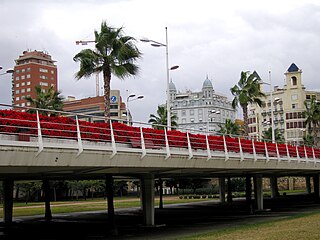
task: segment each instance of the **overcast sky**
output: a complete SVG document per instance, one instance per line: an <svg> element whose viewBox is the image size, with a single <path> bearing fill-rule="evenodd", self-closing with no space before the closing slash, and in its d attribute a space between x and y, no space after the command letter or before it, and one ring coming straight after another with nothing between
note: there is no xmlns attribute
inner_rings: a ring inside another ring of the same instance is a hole
<svg viewBox="0 0 320 240"><path fill-rule="evenodd" d="M231 98L230 89L239 80L240 72L256 70L264 81L269 81L268 72L271 71L272 84L282 86L284 82L284 73L293 62L303 71L302 80L307 89L320 89L318 73L320 65L320 3L316 0L272 0L266 1L226 0L222 1L204 0L195 1L187 0L163 0L159 1L147 0L90 0L86 1L62 0L0 0L0 66L3 66L3 70L14 66L14 61L26 49L47 51L57 63L59 87L63 96L71 95L79 98L95 96L95 78L75 80L74 75L80 65L72 60L74 55L84 48L94 48L94 45L80 46L75 44L75 40L94 40L93 32L100 29L100 24L104 20L113 27L124 27L125 34L135 37L136 39L147 38L165 43L165 27L168 27L169 53L169 66L180 65L179 69L170 72L170 76L179 91L200 90L207 75L212 81L215 90ZM120 90L125 102L128 93L144 94L145 99L130 102L129 107L135 121L148 121L150 113L156 113L157 105L166 102L166 79L165 48L155 48L145 43L137 41L137 46L144 55L138 63L140 70L139 76L122 80L112 78L111 88ZM11 103L11 87L10 76L4 74L0 79L0 103Z"/></svg>

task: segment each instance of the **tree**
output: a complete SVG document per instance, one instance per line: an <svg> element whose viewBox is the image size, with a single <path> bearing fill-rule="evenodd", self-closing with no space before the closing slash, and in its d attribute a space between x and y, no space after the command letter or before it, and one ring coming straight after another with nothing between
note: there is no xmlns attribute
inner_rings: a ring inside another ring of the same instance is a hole
<svg viewBox="0 0 320 240"><path fill-rule="evenodd" d="M306 109L304 113L306 118L305 122L308 127L309 131L313 138L313 143L316 147L318 143L318 135L320 123L320 103L315 100L317 99L312 98L309 102L309 100L306 100L304 103Z"/></svg>
<svg viewBox="0 0 320 240"><path fill-rule="evenodd" d="M234 122L230 119L226 119L226 120L224 125L220 124L219 123L220 130L217 132L224 135L228 135L230 136L235 135L239 135L241 131L240 126L236 123Z"/></svg>
<svg viewBox="0 0 320 240"><path fill-rule="evenodd" d="M235 110L239 104L242 108L243 114L245 135L248 135L248 104L258 104L261 108L262 102L261 98L266 96L265 95L265 94L261 92L260 85L260 79L256 72L252 73L248 72L250 71L244 72L242 70L240 79L236 85L235 85L230 89L232 94L234 98L232 102L232 106Z"/></svg>
<svg viewBox="0 0 320 240"><path fill-rule="evenodd" d="M58 91L55 91L52 86L47 90L42 89L39 85L35 86L36 96L36 98L34 99L30 97L26 97L26 100L30 102L32 107L40 109L45 109L49 110L62 111L63 109L63 97L59 95L62 94ZM58 115L58 113L45 111L46 110L38 110L39 113L43 115L47 115L54 116ZM34 109L29 109L28 112L30 113L34 113L37 111Z"/></svg>
<svg viewBox="0 0 320 240"><path fill-rule="evenodd" d="M112 74L121 79L129 76L133 76L137 75L139 67L135 63L137 59L141 57L142 54L134 44L135 38L128 36L124 36L123 28L115 28L108 26L104 20L101 24L100 32L94 30L95 40L95 50L89 49L85 49L74 56L73 60L76 62L80 62L80 69L75 75L76 79L78 80L84 77L87 78L94 74L103 72L105 109L104 113L106 118L110 118L110 88L111 76Z"/></svg>
<svg viewBox="0 0 320 240"><path fill-rule="evenodd" d="M314 145L314 139L312 135L308 134L303 137L304 145L311 147Z"/></svg>
<svg viewBox="0 0 320 240"><path fill-rule="evenodd" d="M285 141L284 137L280 131L279 129L274 129L275 141L277 143L284 143ZM269 142L272 142L272 128L270 127L265 131L263 133L263 140L265 140Z"/></svg>
<svg viewBox="0 0 320 240"><path fill-rule="evenodd" d="M150 114L150 118L148 122L149 123L151 123L153 128L156 129L161 130L159 129L164 129L167 124L167 114L166 107L164 106L158 106L157 113L158 116L154 115L155 114ZM172 115L171 118L171 126L173 127L177 127L178 125L176 121L177 120L177 116L176 115Z"/></svg>

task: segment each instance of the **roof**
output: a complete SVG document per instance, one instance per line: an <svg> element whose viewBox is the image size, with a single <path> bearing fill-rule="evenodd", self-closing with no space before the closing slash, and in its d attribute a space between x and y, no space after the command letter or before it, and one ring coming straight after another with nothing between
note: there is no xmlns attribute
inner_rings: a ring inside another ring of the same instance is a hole
<svg viewBox="0 0 320 240"><path fill-rule="evenodd" d="M207 76L204 82L203 83L202 89L203 88L213 88L213 86L211 80L208 79L208 76Z"/></svg>
<svg viewBox="0 0 320 240"><path fill-rule="evenodd" d="M292 63L288 69L287 71L290 72L295 72L299 71L299 68L294 64L296 63Z"/></svg>
<svg viewBox="0 0 320 240"><path fill-rule="evenodd" d="M176 89L175 85L172 81L172 79L169 83L169 91L176 91Z"/></svg>

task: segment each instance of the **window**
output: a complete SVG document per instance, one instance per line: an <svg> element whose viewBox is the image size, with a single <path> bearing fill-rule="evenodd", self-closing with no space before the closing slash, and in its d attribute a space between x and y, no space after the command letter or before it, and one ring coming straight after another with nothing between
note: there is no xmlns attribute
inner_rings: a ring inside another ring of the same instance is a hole
<svg viewBox="0 0 320 240"><path fill-rule="evenodd" d="M16 97L16 101L19 101L21 99L18 97Z"/></svg>
<svg viewBox="0 0 320 240"><path fill-rule="evenodd" d="M32 90L29 88L27 88L27 92L30 92Z"/></svg>
<svg viewBox="0 0 320 240"><path fill-rule="evenodd" d="M23 82L22 81L21 86L25 86L25 82Z"/></svg>
<svg viewBox="0 0 320 240"><path fill-rule="evenodd" d="M40 82L40 86L48 86L48 83L46 82Z"/></svg>
<svg viewBox="0 0 320 240"><path fill-rule="evenodd" d="M28 66L27 71L30 71L32 69L29 67Z"/></svg>
<svg viewBox="0 0 320 240"><path fill-rule="evenodd" d="M18 83L17 82L16 87L19 87L21 85Z"/></svg>
<svg viewBox="0 0 320 240"><path fill-rule="evenodd" d="M16 79L16 81L20 80L19 76L17 76Z"/></svg>
<svg viewBox="0 0 320 240"><path fill-rule="evenodd" d="M190 121L191 122L193 123L194 122L194 118L191 118Z"/></svg>
<svg viewBox="0 0 320 240"><path fill-rule="evenodd" d="M22 75L21 78L21 80L24 80L25 79L25 75Z"/></svg>
<svg viewBox="0 0 320 240"><path fill-rule="evenodd" d="M24 71L25 73L25 69L21 69L22 74Z"/></svg>
<svg viewBox="0 0 320 240"><path fill-rule="evenodd" d="M25 93L25 89L21 89L21 93Z"/></svg>
<svg viewBox="0 0 320 240"><path fill-rule="evenodd" d="M32 104L29 102L27 102L27 106L30 106Z"/></svg>
<svg viewBox="0 0 320 240"><path fill-rule="evenodd" d="M194 110L192 108L190 111L190 115L194 115Z"/></svg>
<svg viewBox="0 0 320 240"><path fill-rule="evenodd" d="M40 68L39 71L42 72L47 73L49 71L46 69Z"/></svg>
<svg viewBox="0 0 320 240"><path fill-rule="evenodd" d="M15 93L18 94L21 92L18 90L17 89Z"/></svg>
<svg viewBox="0 0 320 240"><path fill-rule="evenodd" d="M28 80L27 85L30 85L32 83L29 81Z"/></svg>
<svg viewBox="0 0 320 240"><path fill-rule="evenodd" d="M186 111L184 110L182 110L182 116L185 116L186 115Z"/></svg>
<svg viewBox="0 0 320 240"><path fill-rule="evenodd" d="M297 79L294 75L291 79L291 82L292 86L296 86L297 84Z"/></svg>
<svg viewBox="0 0 320 240"><path fill-rule="evenodd" d="M297 104L292 104L292 109L296 109L298 107Z"/></svg>
<svg viewBox="0 0 320 240"><path fill-rule="evenodd" d="M27 78L31 78L31 75L29 74L26 75Z"/></svg>

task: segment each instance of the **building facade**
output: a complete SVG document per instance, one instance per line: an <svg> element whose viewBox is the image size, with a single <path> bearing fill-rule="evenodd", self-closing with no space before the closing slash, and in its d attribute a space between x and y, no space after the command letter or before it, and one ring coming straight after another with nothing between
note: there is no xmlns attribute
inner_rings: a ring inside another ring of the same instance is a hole
<svg viewBox="0 0 320 240"><path fill-rule="evenodd" d="M177 116L177 122L179 127L183 129L211 132L213 133L219 130L219 125L224 125L227 118L228 119L235 120L236 112L232 107L231 102L227 98L221 94L216 93L214 89L211 81L207 77L204 81L202 87L202 91L196 92L189 91L183 92L178 92L172 80L169 85L170 101L171 108L172 114Z"/></svg>
<svg viewBox="0 0 320 240"><path fill-rule="evenodd" d="M285 73L285 85L281 88L277 86L274 86L271 94L267 92L261 108L256 105L249 106L249 136L262 139L264 130L265 131L272 126L272 120L274 124L274 129L279 129L287 142L294 145L303 144L303 138L307 132L304 113L306 109L304 104L305 100L309 100L313 98L320 100L320 92L306 90L302 82L302 70L297 67L293 62ZM271 109L271 96L272 94L273 109ZM272 117L271 110L273 112L273 120Z"/></svg>
<svg viewBox="0 0 320 240"><path fill-rule="evenodd" d="M63 111L81 114L77 117L80 119L92 122L105 122L102 118L104 115L104 96L99 96L80 99L75 99L75 97L69 96L64 102ZM126 104L122 100L119 90L110 90L110 115L111 119L119 120L123 123L127 123L127 113ZM129 115L129 122L133 121L129 113ZM92 116L85 116L90 115Z"/></svg>
<svg viewBox="0 0 320 240"><path fill-rule="evenodd" d="M24 51L22 55L18 57L15 61L16 64L14 68L13 79L12 97L12 101L15 106L25 107L30 106L30 102L25 99L27 97L36 98L35 86L40 85L44 92L52 86L56 92L58 88L57 69L55 62L47 52L44 52L35 50L33 51ZM18 107L16 110L20 110ZM23 108L21 111L25 111Z"/></svg>

